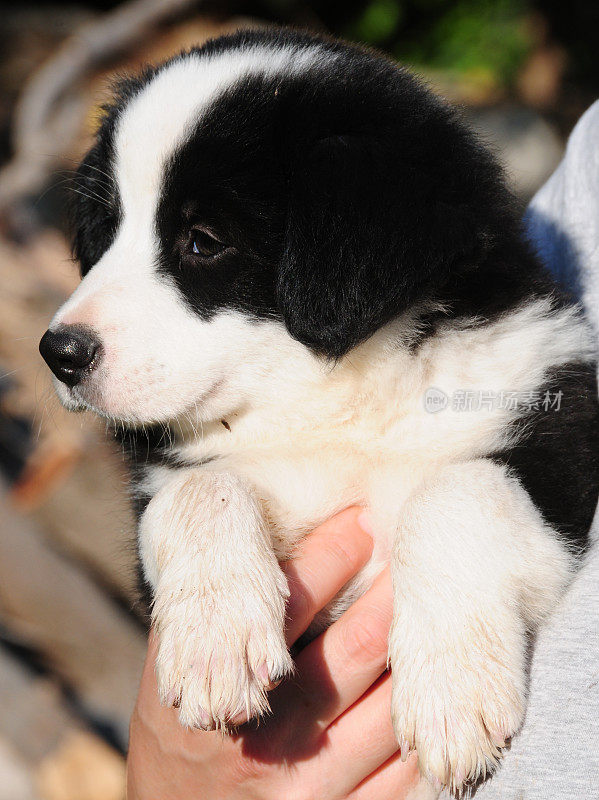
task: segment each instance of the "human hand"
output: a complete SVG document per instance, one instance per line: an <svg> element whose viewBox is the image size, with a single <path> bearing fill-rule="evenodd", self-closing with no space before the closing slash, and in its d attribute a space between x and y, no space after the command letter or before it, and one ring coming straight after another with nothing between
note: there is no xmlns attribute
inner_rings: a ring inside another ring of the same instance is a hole
<svg viewBox="0 0 599 800"><path fill-rule="evenodd" d="M300 652L296 660L297 674L269 694L273 714L257 723L252 722L225 736L217 731L191 731L181 728L175 710L159 704L154 667L157 643L151 635L137 703L131 723L128 769L128 800L188 800L194 796L211 800L316 798L320 800L402 800L419 781L415 755L402 763L390 718L391 682L386 670L387 638L393 611L389 571L385 570L372 586L337 622ZM297 557L284 565L291 591L286 635L289 645L298 639L316 614L369 559L373 541L358 525L359 509L348 509L321 526L306 539Z"/></svg>

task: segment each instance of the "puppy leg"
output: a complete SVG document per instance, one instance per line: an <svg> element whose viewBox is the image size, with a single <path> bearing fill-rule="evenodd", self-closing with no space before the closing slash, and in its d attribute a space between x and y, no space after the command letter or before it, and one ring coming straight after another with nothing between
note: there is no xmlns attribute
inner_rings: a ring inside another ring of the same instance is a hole
<svg viewBox="0 0 599 800"><path fill-rule="evenodd" d="M284 617L288 586L273 552L269 535L255 499L242 481L232 475L199 470L186 470L179 473L154 496L147 508L140 523L140 552L147 579L154 589L153 622L159 638L159 649L156 669L162 703L179 706L181 723L187 727L224 728L261 714L268 709L266 687L291 672L292 664L284 638Z"/></svg>
<svg viewBox="0 0 599 800"><path fill-rule="evenodd" d="M571 560L554 531L545 524L522 486L501 467L485 459L447 467L407 503L402 513L392 560L395 608L389 651L393 680L392 719L403 754L416 747L423 774L433 782L442 783L459 793L465 783L484 775L499 761L502 746L521 726L525 705L525 662L528 630L533 630L559 599L571 572Z"/></svg>

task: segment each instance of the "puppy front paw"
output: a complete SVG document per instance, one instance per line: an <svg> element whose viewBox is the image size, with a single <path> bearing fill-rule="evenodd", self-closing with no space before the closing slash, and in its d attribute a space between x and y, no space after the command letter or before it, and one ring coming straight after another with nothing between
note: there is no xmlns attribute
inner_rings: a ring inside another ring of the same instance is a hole
<svg viewBox="0 0 599 800"><path fill-rule="evenodd" d="M390 660L393 678L392 721L404 759L412 749L417 751L421 773L434 785L446 786L458 796L470 784L492 772L502 756L502 749L522 724L525 705L525 676L521 655L517 648L511 651L494 635L487 636L481 632L467 643L461 641L442 649L424 649L408 654L405 639L401 642L397 633L392 632L390 640Z"/></svg>
<svg viewBox="0 0 599 800"><path fill-rule="evenodd" d="M292 672L293 666L284 637L284 612L287 589L280 580L278 587L261 587L263 591L238 581L227 590L199 592L185 598L173 597L163 601L158 594L155 606L155 623L159 641L159 646L156 668L160 698L163 704L178 707L181 724L187 728L228 729L267 712L269 708L267 690Z"/></svg>

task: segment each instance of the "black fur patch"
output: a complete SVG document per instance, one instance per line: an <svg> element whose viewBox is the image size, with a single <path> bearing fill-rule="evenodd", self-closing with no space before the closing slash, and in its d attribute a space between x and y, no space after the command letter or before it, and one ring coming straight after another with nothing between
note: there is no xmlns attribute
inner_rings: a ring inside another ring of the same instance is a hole
<svg viewBox="0 0 599 800"><path fill-rule="evenodd" d="M157 224L161 246L161 269L172 277L187 301L195 311L205 317L222 308L233 308L257 317L280 317L276 299L276 278L282 251L287 200L284 178L281 172L274 107L270 102L275 90L275 83L246 77L241 83L214 102L209 112L203 116L193 136L172 158L165 178L157 218ZM190 231L195 225L208 229L228 248L209 262L196 259L190 249Z"/></svg>
<svg viewBox="0 0 599 800"><path fill-rule="evenodd" d="M171 444L174 440L174 434L167 425L146 425L141 429L120 427L113 429L114 438L120 445L124 453L130 461L142 467L146 465L157 465L174 466L175 462L173 458Z"/></svg>
<svg viewBox="0 0 599 800"><path fill-rule="evenodd" d="M331 56L299 75L284 74L275 78L247 77L230 87L200 118L195 132L170 161L157 220L162 244L161 268L171 275L190 305L204 317L226 306L256 315L282 318L294 338L329 357L337 358L417 302L432 301L444 310L427 316L424 333L433 333L438 322L477 316L484 322L533 297L549 293L553 287L525 242L515 206L496 163L454 113L406 71L366 51L289 32L245 33L213 42L194 54L201 56L258 43L309 46L317 44ZM208 228L230 247L206 266L189 257L189 229L195 224Z"/></svg>
<svg viewBox="0 0 599 800"><path fill-rule="evenodd" d="M597 400L597 383L594 364L573 363L560 367L537 392L542 399L547 395L555 406L559 397L559 407L541 406L515 424L524 431L516 446L497 455L496 460L510 467L522 483L548 523L555 527L575 550L583 550L588 543L588 534L599 497L599 404Z"/></svg>

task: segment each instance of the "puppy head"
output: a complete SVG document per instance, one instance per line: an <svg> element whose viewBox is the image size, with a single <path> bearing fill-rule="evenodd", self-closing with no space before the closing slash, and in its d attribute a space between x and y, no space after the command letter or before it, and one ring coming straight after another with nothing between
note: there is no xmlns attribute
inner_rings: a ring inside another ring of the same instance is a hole
<svg viewBox="0 0 599 800"><path fill-rule="evenodd" d="M85 407L132 424L166 421L195 407L200 419L219 418L241 405L259 402L277 372L280 386L312 373L323 357L339 359L391 319L434 294L466 266L474 263L488 242L499 188L495 166L446 108L405 72L383 59L353 47L300 34L278 31L240 34L213 41L121 85L100 126L96 143L80 167L74 251L81 265L82 283L54 318L40 348L57 377L58 394L69 408Z"/></svg>

